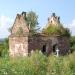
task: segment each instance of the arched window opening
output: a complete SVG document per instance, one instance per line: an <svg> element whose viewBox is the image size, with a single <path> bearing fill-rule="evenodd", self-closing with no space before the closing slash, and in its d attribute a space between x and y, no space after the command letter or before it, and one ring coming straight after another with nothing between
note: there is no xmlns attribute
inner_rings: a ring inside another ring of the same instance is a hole
<svg viewBox="0 0 75 75"><path fill-rule="evenodd" d="M57 44L54 44L53 47L53 53L55 53L57 48Z"/></svg>
<svg viewBox="0 0 75 75"><path fill-rule="evenodd" d="M46 53L46 45L43 45L42 52L45 53Z"/></svg>

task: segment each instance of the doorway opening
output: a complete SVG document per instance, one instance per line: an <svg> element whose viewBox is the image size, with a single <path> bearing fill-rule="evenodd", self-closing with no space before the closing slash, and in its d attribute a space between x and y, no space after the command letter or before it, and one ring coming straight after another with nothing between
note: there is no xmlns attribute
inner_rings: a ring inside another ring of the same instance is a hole
<svg viewBox="0 0 75 75"><path fill-rule="evenodd" d="M46 45L43 45L42 52L45 53L46 53Z"/></svg>
<svg viewBox="0 0 75 75"><path fill-rule="evenodd" d="M56 53L57 45L58 44L54 44L53 47L53 53Z"/></svg>

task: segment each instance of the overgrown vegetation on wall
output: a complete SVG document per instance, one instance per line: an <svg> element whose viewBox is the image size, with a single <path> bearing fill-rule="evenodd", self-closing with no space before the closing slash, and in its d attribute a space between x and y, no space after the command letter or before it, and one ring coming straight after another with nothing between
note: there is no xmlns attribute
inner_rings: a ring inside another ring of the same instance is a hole
<svg viewBox="0 0 75 75"><path fill-rule="evenodd" d="M46 28L42 30L44 31L41 31L45 34L50 36L55 35L65 36L70 37L71 33L70 35L70 32L68 28L65 28L61 25L56 26L54 25L50 25Z"/></svg>

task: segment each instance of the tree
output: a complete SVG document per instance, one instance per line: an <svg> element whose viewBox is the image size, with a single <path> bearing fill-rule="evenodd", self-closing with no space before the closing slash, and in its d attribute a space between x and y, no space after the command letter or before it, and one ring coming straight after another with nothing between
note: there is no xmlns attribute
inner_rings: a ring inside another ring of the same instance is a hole
<svg viewBox="0 0 75 75"><path fill-rule="evenodd" d="M75 50L75 36L71 36L70 41L70 46L72 50Z"/></svg>
<svg viewBox="0 0 75 75"><path fill-rule="evenodd" d="M4 56L3 57L8 55L9 45L8 38L5 38L0 45L0 56Z"/></svg>
<svg viewBox="0 0 75 75"><path fill-rule="evenodd" d="M27 24L29 27L31 33L35 33L39 30L38 23L39 25L38 21L38 17L36 13L32 11L31 11L27 13L26 18Z"/></svg>
<svg viewBox="0 0 75 75"><path fill-rule="evenodd" d="M64 28L64 29L61 35L64 36L71 37L71 34L69 29L68 28Z"/></svg>

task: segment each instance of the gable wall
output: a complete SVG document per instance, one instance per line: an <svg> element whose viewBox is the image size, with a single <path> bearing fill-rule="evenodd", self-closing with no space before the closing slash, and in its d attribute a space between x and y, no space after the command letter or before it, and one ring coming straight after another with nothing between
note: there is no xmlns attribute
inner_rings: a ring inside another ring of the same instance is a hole
<svg viewBox="0 0 75 75"><path fill-rule="evenodd" d="M25 21L24 17L21 15L17 15L17 16L14 23L12 30L12 31L11 35L12 34L18 33L17 32L20 26L21 27L22 27L24 33L29 33L29 30Z"/></svg>

